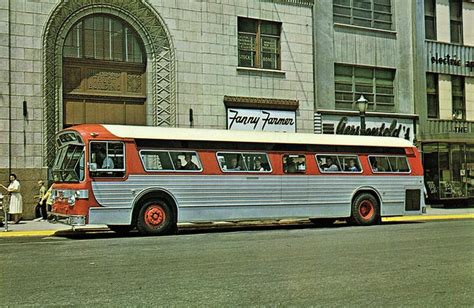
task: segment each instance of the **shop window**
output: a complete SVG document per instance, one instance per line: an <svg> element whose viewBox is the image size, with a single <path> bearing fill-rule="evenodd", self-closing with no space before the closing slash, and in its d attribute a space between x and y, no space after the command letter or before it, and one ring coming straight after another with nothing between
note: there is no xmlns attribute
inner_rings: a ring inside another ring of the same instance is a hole
<svg viewBox="0 0 474 308"><path fill-rule="evenodd" d="M221 170L225 172L271 172L271 165L269 161L267 153L250 153L228 152L217 152L217 158Z"/></svg>
<svg viewBox="0 0 474 308"><path fill-rule="evenodd" d="M317 159L318 166L321 172L361 172L362 170L358 156L354 155L316 155L316 161Z"/></svg>
<svg viewBox="0 0 474 308"><path fill-rule="evenodd" d="M201 171L202 167L197 153L189 151L177 151L179 152L165 151L143 150L139 152L140 154L145 171Z"/></svg>
<svg viewBox="0 0 474 308"><path fill-rule="evenodd" d="M392 30L392 23L391 0L333 0L333 10L334 22L372 28L388 30Z"/></svg>
<svg viewBox="0 0 474 308"><path fill-rule="evenodd" d="M246 67L267 69L280 70L280 45L281 23L240 17L238 19L238 67Z"/></svg>
<svg viewBox="0 0 474 308"><path fill-rule="evenodd" d="M426 80L427 102L427 106L428 118L439 118L439 107L438 84L438 74L431 73L427 73L426 76Z"/></svg>
<svg viewBox="0 0 474 308"><path fill-rule="evenodd" d="M465 96L464 93L464 77L460 76L451 76L452 92L452 101L453 115L453 119L458 120L465 120L466 118Z"/></svg>
<svg viewBox="0 0 474 308"><path fill-rule="evenodd" d="M384 173L410 173L410 168L406 156L369 156L369 161L371 165L372 171L375 173L383 172Z"/></svg>
<svg viewBox="0 0 474 308"><path fill-rule="evenodd" d="M90 143L90 164L89 168L93 176L106 177L120 177L124 176L125 172L125 154L124 144L121 142L104 142L94 141Z"/></svg>
<svg viewBox="0 0 474 308"><path fill-rule="evenodd" d="M462 44L463 42L463 31L462 8L462 0L449 0L450 22L450 27L451 43L455 43Z"/></svg>
<svg viewBox="0 0 474 308"><path fill-rule="evenodd" d="M362 94L369 102L369 108L375 111L384 112L394 112L395 107L394 98L394 84L395 70L388 69L361 67L338 64L335 64L335 87L336 109L343 110L353 110L354 103Z"/></svg>
<svg viewBox="0 0 474 308"><path fill-rule="evenodd" d="M283 155L282 161L283 163L283 169L284 173L290 174L297 173L305 173L306 171L306 160L305 155L301 155L289 154L287 155Z"/></svg>
<svg viewBox="0 0 474 308"><path fill-rule="evenodd" d="M436 0L425 0L424 3L425 26L425 37L426 39L435 40L437 39L436 24Z"/></svg>

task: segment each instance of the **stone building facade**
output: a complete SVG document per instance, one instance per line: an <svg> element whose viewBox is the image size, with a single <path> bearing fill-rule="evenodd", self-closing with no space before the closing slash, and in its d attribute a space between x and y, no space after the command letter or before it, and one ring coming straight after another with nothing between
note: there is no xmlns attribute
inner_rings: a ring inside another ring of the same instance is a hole
<svg viewBox="0 0 474 308"><path fill-rule="evenodd" d="M296 123L292 129L299 132L312 132L314 105L313 59L313 0L243 0L188 0L81 0L69 1L47 0L11 0L0 2L0 167L0 180L6 183L10 172L16 173L22 184L22 193L25 201L24 218L32 217L36 180L48 178L48 168L53 162L55 153L54 138L56 133L65 127L86 122L162 126L195 127L229 129L229 109L255 113L264 110L292 115Z"/></svg>
<svg viewBox="0 0 474 308"><path fill-rule="evenodd" d="M315 2L314 8L315 24L315 133L336 134L360 134L361 123L356 102L362 95L368 102L368 108L365 115L366 123L366 135L389 135L407 139L416 142L416 127L418 115L414 102L424 99L424 92L415 90L423 85L423 69L421 24L417 21L422 15L422 2L409 0L373 0L363 1L341 0L323 0Z"/></svg>
<svg viewBox="0 0 474 308"><path fill-rule="evenodd" d="M427 183L430 202L435 203L474 204L474 1L436 0L424 0L424 41L423 51L424 57L425 99L417 102L420 116L420 147L423 153L425 172L425 182Z"/></svg>

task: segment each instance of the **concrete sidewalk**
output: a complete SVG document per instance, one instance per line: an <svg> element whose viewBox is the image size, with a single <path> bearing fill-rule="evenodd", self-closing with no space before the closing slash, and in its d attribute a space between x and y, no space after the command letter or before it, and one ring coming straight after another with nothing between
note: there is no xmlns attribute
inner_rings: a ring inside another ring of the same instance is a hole
<svg viewBox="0 0 474 308"><path fill-rule="evenodd" d="M69 226L57 223L50 223L46 221L40 221L26 220L16 224L9 223L7 233L4 227L0 227L0 237L31 236L50 236L57 233L80 232L105 232L109 231L106 225L91 225L73 228ZM384 222L422 221L441 220L464 219L474 219L474 208L438 208L427 206L427 214L414 216L392 217L386 217L381 220ZM243 226L247 225L252 226L270 224L279 224L286 225L290 224L307 223L307 220L276 220L274 221L260 221L242 222L237 225ZM186 223L177 225L180 228L195 228L199 226L209 226L209 224L190 224ZM238 223L232 222L222 222L213 224L214 227L235 225Z"/></svg>

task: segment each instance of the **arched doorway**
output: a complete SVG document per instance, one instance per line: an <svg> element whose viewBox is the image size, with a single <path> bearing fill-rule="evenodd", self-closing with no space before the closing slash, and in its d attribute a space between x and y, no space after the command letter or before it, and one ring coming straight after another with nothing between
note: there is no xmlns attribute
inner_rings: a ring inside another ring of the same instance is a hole
<svg viewBox="0 0 474 308"><path fill-rule="evenodd" d="M80 19L67 33L63 49L63 127L86 123L124 124L131 125L146 125L145 103L146 99L146 60L142 40L135 31L125 22L111 15L93 14Z"/></svg>
<svg viewBox="0 0 474 308"><path fill-rule="evenodd" d="M76 80L69 80L67 85L63 83L64 76L63 68L68 68L68 63L63 67L63 56L66 38L78 23L89 16L100 15L106 16L121 22L135 32L143 43L142 50L146 59L141 63L145 65L144 75L146 98L138 97L143 103L145 111L145 124L156 126L176 126L176 110L175 57L170 34L162 18L148 2L143 0L76 0L74 1L60 1L50 15L46 24L43 37L43 90L44 112L43 120L44 162L46 166L51 166L54 161L55 149L55 134L64 127L75 123L79 119L68 120L66 113L68 108L77 108L87 107L88 101L70 105L62 100L72 98L89 99L92 104L94 99L110 99L103 90L100 95L81 92L79 97L72 94L78 94L76 89L77 83L82 83L83 75L76 72ZM96 86L102 82L104 76L110 77L108 73L101 73L96 76ZM130 85L138 87L136 73ZM118 93L116 97L122 98L131 96ZM139 104L133 95L130 105L134 103ZM128 63L123 63L127 68L122 71L129 69ZM143 68L137 72L131 69L132 73L142 72ZM127 103L120 102L126 109ZM107 108L108 113L115 108ZM72 68L74 63L69 63Z"/></svg>

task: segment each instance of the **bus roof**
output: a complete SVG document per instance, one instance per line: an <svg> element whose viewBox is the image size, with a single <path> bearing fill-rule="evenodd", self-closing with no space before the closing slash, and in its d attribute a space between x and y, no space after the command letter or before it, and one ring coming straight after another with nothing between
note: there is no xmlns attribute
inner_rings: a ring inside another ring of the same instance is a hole
<svg viewBox="0 0 474 308"><path fill-rule="evenodd" d="M216 142L237 142L260 143L297 144L332 145L357 146L386 147L413 147L414 145L409 141L402 138L348 135L321 134L299 133L263 132L216 129L178 128L143 126L108 125L101 125L113 135L121 138L140 139L175 140L211 141ZM82 125L82 129L88 126Z"/></svg>

